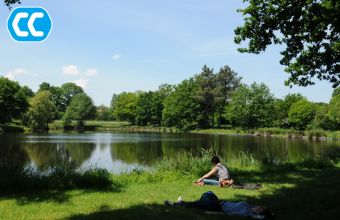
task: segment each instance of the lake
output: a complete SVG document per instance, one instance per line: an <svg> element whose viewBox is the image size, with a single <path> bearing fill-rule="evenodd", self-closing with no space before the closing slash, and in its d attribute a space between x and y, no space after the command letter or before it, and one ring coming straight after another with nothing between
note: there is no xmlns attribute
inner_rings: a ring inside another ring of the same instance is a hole
<svg viewBox="0 0 340 220"><path fill-rule="evenodd" d="M276 161L280 162L285 161L297 162L305 158L310 158L332 154L333 150L340 150L340 141L322 140L294 139L275 137L261 137L238 135L185 134L134 133L110 133L96 132L77 134L73 133L51 134L8 134L0 135L0 164L8 166L21 167L31 167L40 171L46 171L53 166L68 165L72 164L80 169L86 169L92 167L96 167L105 168L113 173L128 172L133 169L140 168L148 169L155 161L167 156L175 156L178 151L187 151L195 153L200 152L202 148L207 149L211 148L225 159L236 157L243 152L251 154L256 159Z"/></svg>

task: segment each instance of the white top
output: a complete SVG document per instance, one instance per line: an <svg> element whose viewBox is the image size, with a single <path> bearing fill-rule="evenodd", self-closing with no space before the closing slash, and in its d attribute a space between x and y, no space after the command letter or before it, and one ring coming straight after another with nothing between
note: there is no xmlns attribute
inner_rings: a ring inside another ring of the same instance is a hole
<svg viewBox="0 0 340 220"><path fill-rule="evenodd" d="M230 179L230 175L228 169L224 166L219 163L217 164L216 165L218 178L221 179Z"/></svg>

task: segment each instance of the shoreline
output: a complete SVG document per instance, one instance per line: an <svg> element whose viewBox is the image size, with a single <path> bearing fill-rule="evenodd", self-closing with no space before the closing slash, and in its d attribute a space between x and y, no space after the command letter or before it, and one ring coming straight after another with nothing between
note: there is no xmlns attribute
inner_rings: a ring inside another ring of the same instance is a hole
<svg viewBox="0 0 340 220"><path fill-rule="evenodd" d="M340 140L340 131L329 131L318 129L300 131L292 129L272 128L262 128L245 130L237 128L222 128L200 129L186 131L173 127L169 127L139 126L131 125L125 122L107 121L88 121L85 126L84 131L90 131L107 132L111 131L116 132L136 132L159 133L178 133L201 134L226 135L239 135L261 137L277 137L293 139L297 138L302 139L323 140L321 141L333 140L337 141ZM35 133L28 128L14 124L6 124L4 125L0 125L0 134L13 133ZM78 132L73 129L64 130L61 121L54 121L50 126L49 133L62 132Z"/></svg>

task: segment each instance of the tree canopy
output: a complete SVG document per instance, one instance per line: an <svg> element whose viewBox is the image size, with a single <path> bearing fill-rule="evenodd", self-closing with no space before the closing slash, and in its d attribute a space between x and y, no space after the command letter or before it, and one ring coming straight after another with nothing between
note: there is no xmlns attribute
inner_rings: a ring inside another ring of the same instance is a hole
<svg viewBox="0 0 340 220"><path fill-rule="evenodd" d="M22 113L23 113L27 110L28 106L28 102L24 92L21 88L19 84L8 79L4 77L0 77L0 123L4 123L9 122L14 118L16 118L20 117Z"/></svg>
<svg viewBox="0 0 340 220"><path fill-rule="evenodd" d="M66 125L70 124L73 119L77 122L77 128L81 130L83 129L85 120L93 119L95 117L96 113L96 109L94 105L93 101L89 96L84 93L81 93L74 96L64 115L63 120L64 124Z"/></svg>
<svg viewBox="0 0 340 220"><path fill-rule="evenodd" d="M281 52L282 58L279 63L286 66L285 71L289 72L291 77L285 83L289 85L296 84L302 86L310 85L315 83L313 79L326 80L332 84L334 88L340 85L340 4L339 0L307 0L303 1L295 0L243 0L249 3L248 7L240 10L244 18L244 25L236 28L235 33L235 41L238 45L245 41L249 45L245 48L240 48L239 51L257 54L266 50L269 45L274 44L282 44L286 48Z"/></svg>
<svg viewBox="0 0 340 220"><path fill-rule="evenodd" d="M52 122L54 118L54 116L56 109L53 103L50 98L51 94L47 91L41 91L36 94L30 101L30 105L29 109L27 113L27 122L28 126L34 130L47 131L48 129L48 123Z"/></svg>
<svg viewBox="0 0 340 220"><path fill-rule="evenodd" d="M254 83L249 86L243 85L236 90L233 96L229 105L226 109L225 116L231 121L233 125L239 126L245 128L250 128L269 127L272 125L274 114L273 115L274 103L274 97L271 93L269 89L264 83L260 84Z"/></svg>

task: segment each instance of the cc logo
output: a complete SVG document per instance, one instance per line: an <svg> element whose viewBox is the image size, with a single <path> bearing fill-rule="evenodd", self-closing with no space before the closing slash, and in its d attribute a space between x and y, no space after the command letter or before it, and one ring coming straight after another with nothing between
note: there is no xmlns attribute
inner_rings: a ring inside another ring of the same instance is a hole
<svg viewBox="0 0 340 220"><path fill-rule="evenodd" d="M47 11L40 7L18 7L13 10L9 16L7 23L8 30L10 34L14 40L23 42L38 41L44 41L48 36L51 30L52 26L52 22L50 17Z"/></svg>

